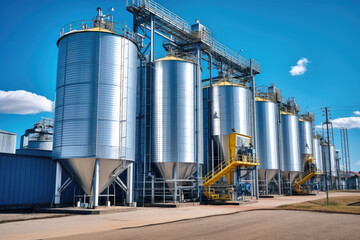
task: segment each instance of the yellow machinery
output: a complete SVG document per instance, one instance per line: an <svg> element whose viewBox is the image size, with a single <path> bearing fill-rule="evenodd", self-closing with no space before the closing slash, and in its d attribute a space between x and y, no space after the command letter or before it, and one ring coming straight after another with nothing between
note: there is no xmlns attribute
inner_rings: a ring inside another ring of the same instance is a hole
<svg viewBox="0 0 360 240"><path fill-rule="evenodd" d="M232 133L228 135L228 160L222 162L211 171L204 176L203 179L204 195L208 198L214 200L231 200L231 196L234 191L228 186L222 193L216 193L214 188L210 187L214 184L222 177L226 175L228 180L228 185L230 186L233 182L234 169L238 167L251 167L259 165L259 160L252 156L244 154L238 154L238 148L242 146L247 142L247 146L251 146L251 138L248 136L236 133Z"/></svg>
<svg viewBox="0 0 360 240"><path fill-rule="evenodd" d="M301 186L304 183L316 175L322 175L323 173L323 172L315 168L310 168L305 172L301 173L295 180L295 182L293 185L293 189L298 193L304 194L309 193L310 193L310 189L307 189Z"/></svg>

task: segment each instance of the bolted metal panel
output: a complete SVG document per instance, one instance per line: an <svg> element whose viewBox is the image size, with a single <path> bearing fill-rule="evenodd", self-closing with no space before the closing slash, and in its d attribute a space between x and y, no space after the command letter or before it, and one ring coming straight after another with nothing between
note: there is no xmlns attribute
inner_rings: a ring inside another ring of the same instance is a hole
<svg viewBox="0 0 360 240"><path fill-rule="evenodd" d="M279 110L277 104L273 102L265 101L256 101L256 112L257 140L257 153L260 159L259 176L261 179L265 179L265 171L260 170L275 170L279 169L279 160L280 156L279 151L279 134L278 130L279 114ZM268 171L268 178L271 179L278 171Z"/></svg>
<svg viewBox="0 0 360 240"><path fill-rule="evenodd" d="M121 165L123 161L135 161L135 137L137 62L137 47L133 42L119 35L103 32L92 32L78 32L67 34L58 41L59 52L55 112L53 158L60 159L64 167L77 181L86 193L90 194L92 186L93 166L94 159L100 159L100 190L110 184L113 178L111 173ZM105 173L101 168L107 169ZM114 160L119 161L114 164Z"/></svg>
<svg viewBox="0 0 360 240"><path fill-rule="evenodd" d="M300 150L302 161L302 170L304 171L305 166L307 162L308 158L313 156L313 139L312 122L304 120L300 120L302 121L299 121L299 126L300 146Z"/></svg>
<svg viewBox="0 0 360 240"><path fill-rule="evenodd" d="M152 134L152 161L158 169L163 177L167 179L187 179L192 176L196 169L195 134L195 95L196 67L194 63L178 59L176 60L159 60L155 62L155 76L152 88ZM179 167L184 165L190 165L184 168Z"/></svg>
<svg viewBox="0 0 360 240"><path fill-rule="evenodd" d="M323 164L322 152L320 142L320 140L319 136L314 136L313 139L313 153L315 160L316 168L321 171L324 171Z"/></svg>
<svg viewBox="0 0 360 240"><path fill-rule="evenodd" d="M283 114L281 116L281 122L282 144L283 144L282 149L282 154L281 169L284 173L283 175L286 179L289 172L291 176L290 180L292 181L296 174L301 171L302 166L301 161L300 153L299 132L299 123L297 115Z"/></svg>

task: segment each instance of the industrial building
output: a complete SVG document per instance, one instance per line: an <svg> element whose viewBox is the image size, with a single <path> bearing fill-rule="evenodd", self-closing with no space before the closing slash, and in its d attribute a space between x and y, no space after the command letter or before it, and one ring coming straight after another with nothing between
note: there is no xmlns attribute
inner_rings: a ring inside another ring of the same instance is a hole
<svg viewBox="0 0 360 240"><path fill-rule="evenodd" d="M100 205L126 204L132 206L149 203L204 201L242 201L249 198L272 194L306 194L329 188L333 189L346 188L347 180L355 180L358 189L358 177L340 170L339 157L332 137L323 132L321 136L314 131L314 113L302 112L294 97L284 98L281 90L273 86L256 86L254 77L261 72L260 64L252 59L246 59L214 39L211 30L197 21L192 25L152 0L127 0L127 10L134 15L133 28L114 22L111 12L105 14L98 7L96 18L70 23L62 28L57 42L58 58L54 120L44 119L37 123L22 136L20 149L14 152L14 135L0 131L0 164L9 168L1 167L3 181L22 186L25 180L15 181L20 176L33 179L29 169L36 168L40 177L45 174L46 178L36 179L42 184L34 183L39 188L23 196L23 202L7 194L16 187L0 188L0 196L9 196L0 200L0 206L23 204L45 204L58 205L65 202L70 202L77 206L94 208ZM28 169L16 170L16 164L22 164L21 160L29 163ZM164 54L160 57L155 57L155 46L162 46ZM43 194L42 198L25 201L36 192ZM203 71L208 71L210 77L205 80L202 76ZM155 34L161 37L163 41L155 41ZM15 175L8 174L15 170Z"/></svg>

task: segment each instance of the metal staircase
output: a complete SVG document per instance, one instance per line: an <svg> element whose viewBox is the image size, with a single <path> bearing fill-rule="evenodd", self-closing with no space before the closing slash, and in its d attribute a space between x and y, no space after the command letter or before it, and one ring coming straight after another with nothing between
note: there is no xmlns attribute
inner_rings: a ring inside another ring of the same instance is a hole
<svg viewBox="0 0 360 240"><path fill-rule="evenodd" d="M222 193L221 194L216 192L215 188L214 188L209 187L204 190L204 194L208 199L215 200L225 200L223 201L231 200L231 196L233 192L234 191L230 188L228 188Z"/></svg>
<svg viewBox="0 0 360 240"><path fill-rule="evenodd" d="M298 193L303 194L310 193L310 189L307 189L301 186L304 183L309 180L313 177L317 175L322 175L323 173L323 172L315 168L311 168L304 172L300 173L298 177L296 178L294 182L295 182L292 186L294 191Z"/></svg>
<svg viewBox="0 0 360 240"><path fill-rule="evenodd" d="M231 200L232 189L227 188L225 194L220 194L216 193L215 189L210 187L215 183L223 176L227 175L229 183L231 183L233 176L233 172L235 168L240 167L251 167L259 165L259 161L257 157L242 155L236 155L228 161L224 161L203 177L202 182L203 182L202 186L205 187L204 191L204 195L209 198L213 200Z"/></svg>

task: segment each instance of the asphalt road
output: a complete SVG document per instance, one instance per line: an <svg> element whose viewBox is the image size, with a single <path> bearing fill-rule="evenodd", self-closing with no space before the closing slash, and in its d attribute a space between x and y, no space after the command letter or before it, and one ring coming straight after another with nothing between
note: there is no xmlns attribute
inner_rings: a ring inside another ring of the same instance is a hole
<svg viewBox="0 0 360 240"><path fill-rule="evenodd" d="M224 216L215 216L156 225L124 229L120 229L94 233L69 236L55 239L99 239L103 240L118 239L187 239L258 239L336 239L359 239L360 229L360 215L323 213L299 211L273 210L260 210L237 213Z"/></svg>

